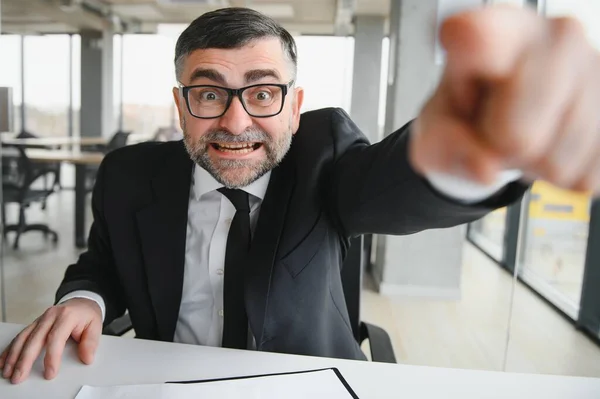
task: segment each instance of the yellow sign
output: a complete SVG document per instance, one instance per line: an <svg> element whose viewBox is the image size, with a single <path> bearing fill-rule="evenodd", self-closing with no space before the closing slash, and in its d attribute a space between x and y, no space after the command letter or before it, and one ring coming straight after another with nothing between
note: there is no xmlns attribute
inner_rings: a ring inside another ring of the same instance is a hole
<svg viewBox="0 0 600 399"><path fill-rule="evenodd" d="M536 181L533 186L531 192L531 200L529 206L529 217L540 219L563 220L589 222L590 216L590 196L587 194L574 192L557 188L544 181Z"/></svg>

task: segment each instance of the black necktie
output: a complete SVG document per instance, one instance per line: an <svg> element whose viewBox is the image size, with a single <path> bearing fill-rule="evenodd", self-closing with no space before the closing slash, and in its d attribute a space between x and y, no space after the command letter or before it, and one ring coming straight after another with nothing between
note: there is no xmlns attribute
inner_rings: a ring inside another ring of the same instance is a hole
<svg viewBox="0 0 600 399"><path fill-rule="evenodd" d="M244 301L244 262L247 258L249 252L251 239L249 211L249 196L244 190L222 188L217 190L227 197L236 209L228 234L225 259L224 288L224 321L222 346L228 348L247 349L248 324Z"/></svg>

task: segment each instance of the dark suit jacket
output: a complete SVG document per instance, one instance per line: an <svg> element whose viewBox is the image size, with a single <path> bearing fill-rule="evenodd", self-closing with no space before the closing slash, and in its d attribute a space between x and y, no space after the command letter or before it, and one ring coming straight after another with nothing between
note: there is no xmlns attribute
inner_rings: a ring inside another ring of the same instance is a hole
<svg viewBox="0 0 600 399"><path fill-rule="evenodd" d="M357 359L365 358L352 334L340 276L340 269L352 236L368 233L400 235L413 233L429 228L449 227L476 219L495 208L507 205L521 196L526 188L518 183L510 184L501 194L477 206L463 206L436 193L407 163L407 127L403 128L372 146L344 111L337 109L323 109L305 113L288 155L273 172L262 206L246 268L245 297L249 322L258 350ZM89 248L67 271L57 294L57 300L73 290L91 290L101 295L106 303L105 325L128 310L138 338L172 341L177 321L182 289L188 201L193 165L181 142L146 143L117 150L107 155L99 170L92 200L94 221L89 238Z"/></svg>

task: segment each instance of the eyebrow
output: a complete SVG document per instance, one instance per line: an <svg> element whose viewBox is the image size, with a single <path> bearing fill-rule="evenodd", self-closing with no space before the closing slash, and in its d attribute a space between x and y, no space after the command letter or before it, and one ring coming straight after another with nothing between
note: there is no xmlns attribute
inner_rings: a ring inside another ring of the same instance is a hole
<svg viewBox="0 0 600 399"><path fill-rule="evenodd" d="M245 73L245 79L246 83L253 83L258 81L264 78L269 77L274 78L279 81L281 78L280 74L276 70L272 69L254 69L256 70L251 70Z"/></svg>
<svg viewBox="0 0 600 399"><path fill-rule="evenodd" d="M205 78L217 83L225 86L227 84L225 76L216 70L208 68L198 68L191 73L190 82L192 83L198 79ZM265 78L270 77L279 80L281 79L280 75L275 69L254 69L246 72L244 76L246 83L253 83Z"/></svg>
<svg viewBox="0 0 600 399"><path fill-rule="evenodd" d="M190 78L190 82L194 83L193 82L198 79L202 78L206 78L222 85L226 85L226 80L224 75L214 69L198 68L192 74Z"/></svg>

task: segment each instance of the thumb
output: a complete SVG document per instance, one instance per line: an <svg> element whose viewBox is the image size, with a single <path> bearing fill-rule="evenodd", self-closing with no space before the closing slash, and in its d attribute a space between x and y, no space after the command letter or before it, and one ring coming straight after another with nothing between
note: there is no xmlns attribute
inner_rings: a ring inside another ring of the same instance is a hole
<svg viewBox="0 0 600 399"><path fill-rule="evenodd" d="M101 334L102 328L102 323L96 320L92 320L88 325L82 332L78 347L78 353L80 360L86 364L90 364L93 362L94 358L99 342Z"/></svg>

